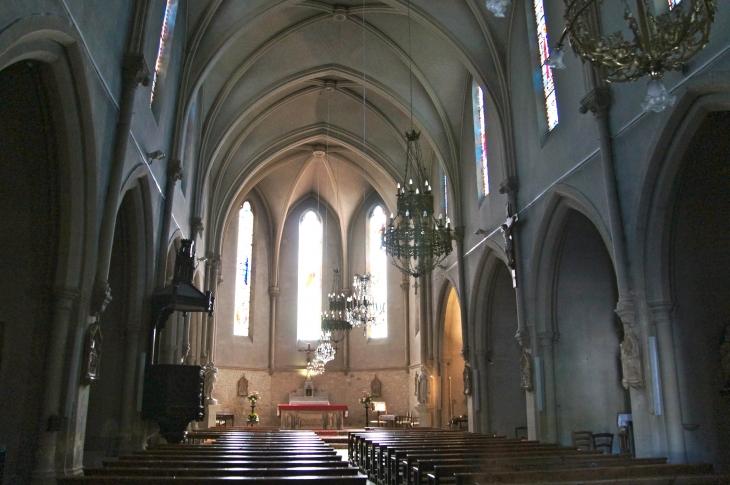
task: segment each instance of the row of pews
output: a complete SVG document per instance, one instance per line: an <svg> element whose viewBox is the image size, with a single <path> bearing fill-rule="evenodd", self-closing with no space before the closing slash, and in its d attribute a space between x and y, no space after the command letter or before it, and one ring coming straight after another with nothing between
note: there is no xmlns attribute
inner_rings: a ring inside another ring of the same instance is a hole
<svg viewBox="0 0 730 485"><path fill-rule="evenodd" d="M669 485L730 484L730 477L715 475L711 464L702 463L688 464L667 464L665 458L636 458L623 454L604 454L598 450L585 451L559 445L465 432L455 432L416 428L411 430L389 430L381 429L362 432L350 432L348 439L348 453L350 464L356 467L377 485L428 485L448 484L467 485L500 483L542 485L552 484L637 485Z"/></svg>
<svg viewBox="0 0 730 485"><path fill-rule="evenodd" d="M356 467L352 467L333 449L322 441L314 432L300 431L264 431L222 430L218 429L189 433L184 444L162 444L112 460L105 461L102 468L84 470L84 476L58 478L58 485L103 484L157 484L174 482L195 485L222 483L228 484L251 483L270 485L298 484L349 485L366 485L367 479Z"/></svg>

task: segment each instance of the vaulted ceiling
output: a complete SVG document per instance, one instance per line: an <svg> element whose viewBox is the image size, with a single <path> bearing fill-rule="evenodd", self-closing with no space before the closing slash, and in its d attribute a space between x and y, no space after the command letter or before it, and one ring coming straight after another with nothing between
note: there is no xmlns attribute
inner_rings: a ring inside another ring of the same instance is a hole
<svg viewBox="0 0 730 485"><path fill-rule="evenodd" d="M503 143L509 145L507 98L503 54L506 49L508 20L495 20L478 0L365 0L209 0L189 1L189 39L183 71L178 133L185 133L190 110L195 109L201 141L197 158L195 216L205 216L213 233L219 233L227 214L236 202L254 188L265 200L274 223L280 226L293 203L315 193L336 210L345 228L366 193L377 191L393 211L395 183L401 180L405 165L405 131L412 127L421 132L421 143L426 166L439 164L449 176L456 173L462 137L474 138L471 123L464 127L465 109L471 110L471 81L473 77L485 88L490 106L503 128ZM178 147L186 147L183 136L177 142Z"/></svg>

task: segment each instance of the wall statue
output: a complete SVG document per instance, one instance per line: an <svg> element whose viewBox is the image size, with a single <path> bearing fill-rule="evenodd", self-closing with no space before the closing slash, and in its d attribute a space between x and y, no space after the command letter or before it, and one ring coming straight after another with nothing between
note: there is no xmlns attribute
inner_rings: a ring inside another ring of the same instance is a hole
<svg viewBox="0 0 730 485"><path fill-rule="evenodd" d="M468 396L472 394L472 370L468 363L465 363L463 374L464 390L464 394Z"/></svg>
<svg viewBox="0 0 730 485"><path fill-rule="evenodd" d="M724 340L720 347L721 368L723 385L723 389L721 392L724 394L730 394L730 323L725 328L725 333Z"/></svg>
<svg viewBox="0 0 730 485"><path fill-rule="evenodd" d="M205 377L204 393L206 404L210 404L214 405L219 402L212 396L215 386L217 379L217 375L218 370L215 366L214 362L211 362L203 366Z"/></svg>
<svg viewBox="0 0 730 485"><path fill-rule="evenodd" d="M237 391L237 395L241 397L246 397L249 395L248 391L248 387L249 383L244 374L238 382Z"/></svg>
<svg viewBox="0 0 730 485"><path fill-rule="evenodd" d="M381 396L381 391L382 385L381 381L377 378L377 374L371 382L371 397L376 398L382 397Z"/></svg>
<svg viewBox="0 0 730 485"><path fill-rule="evenodd" d="M99 368L102 345L103 340L99 323L92 323L88 328L85 336L84 345L84 352L82 366L82 378L84 382L89 383L100 378L99 372Z"/></svg>
<svg viewBox="0 0 730 485"><path fill-rule="evenodd" d="M417 396L419 404L427 404L429 399L429 388L428 375L424 366L421 366L420 371L417 377Z"/></svg>
<svg viewBox="0 0 730 485"><path fill-rule="evenodd" d="M532 363L530 352L527 348L523 347L522 350L522 354L520 360L520 387L525 390L529 391L533 391Z"/></svg>
<svg viewBox="0 0 730 485"><path fill-rule="evenodd" d="M625 389L629 389L629 387L640 388L644 386L643 378L641 356L640 345L637 338L631 330L627 330L623 341L620 345L623 377L622 384Z"/></svg>

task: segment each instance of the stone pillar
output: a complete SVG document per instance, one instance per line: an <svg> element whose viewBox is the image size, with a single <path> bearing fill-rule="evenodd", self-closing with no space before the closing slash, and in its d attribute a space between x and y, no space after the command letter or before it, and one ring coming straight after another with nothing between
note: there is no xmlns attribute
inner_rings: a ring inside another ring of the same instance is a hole
<svg viewBox="0 0 730 485"><path fill-rule="evenodd" d="M111 164L111 171L106 194L104 209L100 231L97 266L90 312L91 316L102 314L110 300L111 289L108 284L108 279L116 220L121 194L122 181L124 170L137 89L140 84L147 86L150 80L149 72L143 55L125 55L122 64L122 89Z"/></svg>
<svg viewBox="0 0 730 485"><path fill-rule="evenodd" d="M418 278L418 283L421 288L421 292L419 296L420 331L420 349L421 365L431 365L433 360L433 354L431 348L431 342L429 338L429 333L427 305L427 301L425 287L425 278L423 275Z"/></svg>
<svg viewBox="0 0 730 485"><path fill-rule="evenodd" d="M536 334L543 362L543 380L542 384L544 404L544 420L541 420L541 436L538 438L550 443L557 443L559 438L557 422L558 416L556 397L556 388L554 366L554 347L560 338L557 332L548 331ZM533 377L535 376L537 369L533 369ZM537 383L535 381L535 389L538 390Z"/></svg>
<svg viewBox="0 0 730 485"><path fill-rule="evenodd" d="M215 360L215 353L216 325L215 316L208 316L208 327L207 344L208 362L213 363ZM211 264L210 277L210 290L215 296L217 293L217 289L219 276L220 262L220 255L215 255Z"/></svg>
<svg viewBox="0 0 730 485"><path fill-rule="evenodd" d="M649 308L653 316L653 322L656 334L659 372L661 380L661 393L659 397L662 401L664 410L664 420L666 431L669 462L678 463L686 462L686 451L679 388L679 382L673 334L673 320L674 306L671 301L649 302Z"/></svg>
<svg viewBox="0 0 730 485"><path fill-rule="evenodd" d="M39 439L35 470L33 474L33 481L37 483L55 482L56 468L55 464L56 448L58 433L64 420L61 398L62 392L65 355L67 347L71 313L79 292L76 288L61 286L54 289L53 319L50 330L50 337L48 343L48 354L46 354L44 391L41 418L39 425Z"/></svg>
<svg viewBox="0 0 730 485"><path fill-rule="evenodd" d="M122 396L122 404L120 424L119 443L119 454L126 454L133 450L132 438L133 434L133 424L136 407L135 399L137 395L136 391L139 340L141 332L141 326L136 322L125 327L126 347L124 359L124 377Z"/></svg>
<svg viewBox="0 0 730 485"><path fill-rule="evenodd" d="M176 182L183 179L183 172L182 165L180 160L169 160L167 167L167 175L166 179L164 207L162 217L160 242L158 250L157 287L158 290L164 287L167 270L164 264L167 260L169 245L168 243L169 239Z"/></svg>
<svg viewBox="0 0 730 485"><path fill-rule="evenodd" d="M276 329L276 300L280 293L280 290L278 286L272 286L269 288L270 302L270 315L269 338L269 372L272 376L275 372L275 351Z"/></svg>
<svg viewBox="0 0 730 485"><path fill-rule="evenodd" d="M488 366L489 360L489 351L476 351L477 366L479 379L472 379L474 388L473 395L478 399L479 407L479 424L475 422L475 431L487 434L490 433L489 418L490 420L489 412L488 389L487 385L489 372ZM476 426L478 424L478 429Z"/></svg>
<svg viewBox="0 0 730 485"><path fill-rule="evenodd" d="M406 372L409 372L410 362L410 314L409 299L409 286L408 275L403 274L400 286L402 290L403 302L404 333L405 339L405 368Z"/></svg>
<svg viewBox="0 0 730 485"><path fill-rule="evenodd" d="M461 354L465 362L468 363L470 358L469 334L468 315L468 302L465 269L464 248L463 244L464 236L464 226L458 226L454 232L456 245L457 275L459 287L459 298L461 318L462 342L462 349Z"/></svg>

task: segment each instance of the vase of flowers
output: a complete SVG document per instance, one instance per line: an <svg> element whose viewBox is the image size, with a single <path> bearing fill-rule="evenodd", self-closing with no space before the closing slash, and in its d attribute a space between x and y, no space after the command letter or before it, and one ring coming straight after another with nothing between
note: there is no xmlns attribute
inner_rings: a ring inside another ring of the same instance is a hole
<svg viewBox="0 0 730 485"><path fill-rule="evenodd" d="M254 424L258 423L259 419L259 417L257 413L252 412L248 414L247 419L247 423L249 426L253 426Z"/></svg>
<svg viewBox="0 0 730 485"><path fill-rule="evenodd" d="M372 405L372 397L371 393L367 391L363 391L361 396L358 401L364 406L365 410L365 427L367 427L369 422L368 415L369 415L369 411Z"/></svg>
<svg viewBox="0 0 730 485"><path fill-rule="evenodd" d="M251 416L254 416L253 421L258 421L258 416L255 412L256 405L260 398L260 394L256 391L252 391L247 397L250 402L251 407L251 411L248 416L249 424L252 420Z"/></svg>

